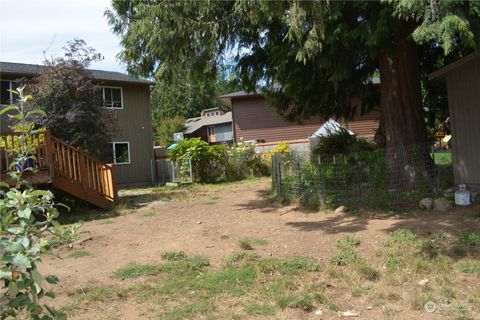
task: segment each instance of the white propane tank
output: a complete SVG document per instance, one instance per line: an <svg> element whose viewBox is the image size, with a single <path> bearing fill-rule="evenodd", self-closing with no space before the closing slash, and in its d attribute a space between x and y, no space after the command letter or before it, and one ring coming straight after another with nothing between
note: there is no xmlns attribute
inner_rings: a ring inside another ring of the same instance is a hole
<svg viewBox="0 0 480 320"><path fill-rule="evenodd" d="M455 192L455 204L461 206L467 206L471 205L471 193L470 191L466 189L466 184L460 184L458 187L458 191Z"/></svg>

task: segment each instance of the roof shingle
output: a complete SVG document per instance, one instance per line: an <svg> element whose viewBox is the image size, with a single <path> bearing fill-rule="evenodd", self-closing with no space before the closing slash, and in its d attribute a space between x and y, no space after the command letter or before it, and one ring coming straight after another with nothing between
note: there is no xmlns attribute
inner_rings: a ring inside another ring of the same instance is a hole
<svg viewBox="0 0 480 320"><path fill-rule="evenodd" d="M19 63L5 62L0 62L0 75L4 74L8 74L24 76L35 76L41 73L45 69L49 67L41 65ZM140 79L133 77L129 75L118 72L90 69L88 69L94 79L108 81L130 83L147 84L152 85L156 83L150 80Z"/></svg>

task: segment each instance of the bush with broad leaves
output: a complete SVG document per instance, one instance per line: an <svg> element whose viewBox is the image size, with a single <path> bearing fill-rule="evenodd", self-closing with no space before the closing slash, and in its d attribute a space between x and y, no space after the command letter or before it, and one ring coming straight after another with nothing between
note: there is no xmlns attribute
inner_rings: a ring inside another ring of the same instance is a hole
<svg viewBox="0 0 480 320"><path fill-rule="evenodd" d="M52 275L44 276L39 273L37 266L41 259L41 253L48 249L48 242L42 235L47 232L55 234L52 229L55 220L59 214L52 192L45 190L37 190L21 179L25 171L36 171L29 164L35 161L36 140L31 138L39 132L30 120L35 115L44 115L43 111L38 109L30 110L24 104L32 97L23 95L23 87L14 92L19 95L19 104L6 107L0 111L0 115L7 113L11 121L16 122L10 127L16 134L14 143L10 143L7 152L15 155L15 160L9 168L11 179L10 183L0 182L0 280L3 284L2 293L0 297L0 319L30 318L35 320L62 319L67 318L64 314L42 303L41 298L46 297L54 298L54 292L44 290L45 281L52 284L58 283L58 278ZM7 148L7 144L3 144L2 148Z"/></svg>

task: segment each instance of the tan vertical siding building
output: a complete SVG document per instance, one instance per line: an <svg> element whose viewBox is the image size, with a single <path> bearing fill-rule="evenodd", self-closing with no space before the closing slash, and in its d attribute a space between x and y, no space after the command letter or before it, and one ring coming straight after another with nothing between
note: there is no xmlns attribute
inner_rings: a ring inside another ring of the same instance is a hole
<svg viewBox="0 0 480 320"><path fill-rule="evenodd" d="M153 135L151 119L150 88L154 83L148 80L137 79L122 73L98 70L89 70L92 77L97 80L99 85L102 89L105 107L111 110L117 123L117 127L112 143L112 162L115 166L117 183L121 185L144 185L152 183ZM41 73L45 66L38 65L4 62L0 62L1 98L0 105L10 104L12 97L7 90L18 84L20 80L35 77ZM7 122L8 117L4 114L0 119L0 133L9 131Z"/></svg>
<svg viewBox="0 0 480 320"><path fill-rule="evenodd" d="M454 176L455 184L465 183L470 184L480 184L480 53L473 53L431 74L429 79L439 79L445 81L447 88L450 119L450 123L452 134L452 149Z"/></svg>
<svg viewBox="0 0 480 320"><path fill-rule="evenodd" d="M122 185L143 185L152 183L152 169L151 164L153 157L153 136L151 120L150 91L149 85L142 85L123 83L107 83L107 85L115 85L122 88L123 100L123 109L112 110L117 121L118 127L114 137L114 142L128 142L130 157L129 162L124 164L116 164L115 169L118 183Z"/></svg>

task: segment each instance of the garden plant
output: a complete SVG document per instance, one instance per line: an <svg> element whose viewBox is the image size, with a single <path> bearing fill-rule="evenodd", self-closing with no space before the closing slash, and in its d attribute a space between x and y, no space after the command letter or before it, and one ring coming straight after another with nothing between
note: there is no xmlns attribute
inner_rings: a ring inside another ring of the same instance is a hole
<svg viewBox="0 0 480 320"><path fill-rule="evenodd" d="M24 178L26 171L35 173L36 169L32 164L37 160L34 155L39 142L31 138L46 130L36 128L31 119L35 116L46 116L41 109L30 109L25 106L32 96L23 94L24 86L13 93L19 96L18 104L7 106L0 111L0 115L8 113L9 118L15 123L11 128L15 134L13 143L6 144L2 141L2 146L11 154L15 154L15 161L9 166L9 173L11 177L11 183L0 182L0 250L1 254L0 263L0 279L2 283L2 295L0 299L0 319L7 319L25 318L46 320L51 319L65 319L65 315L43 303L43 297L55 298L54 291L47 291L44 287L45 281L53 285L59 281L55 275L41 275L38 269L38 264L41 260L41 256L49 247L49 243L44 235L48 233L57 234L64 234L55 220L59 215L58 206L62 205L54 202L52 191L34 189Z"/></svg>

